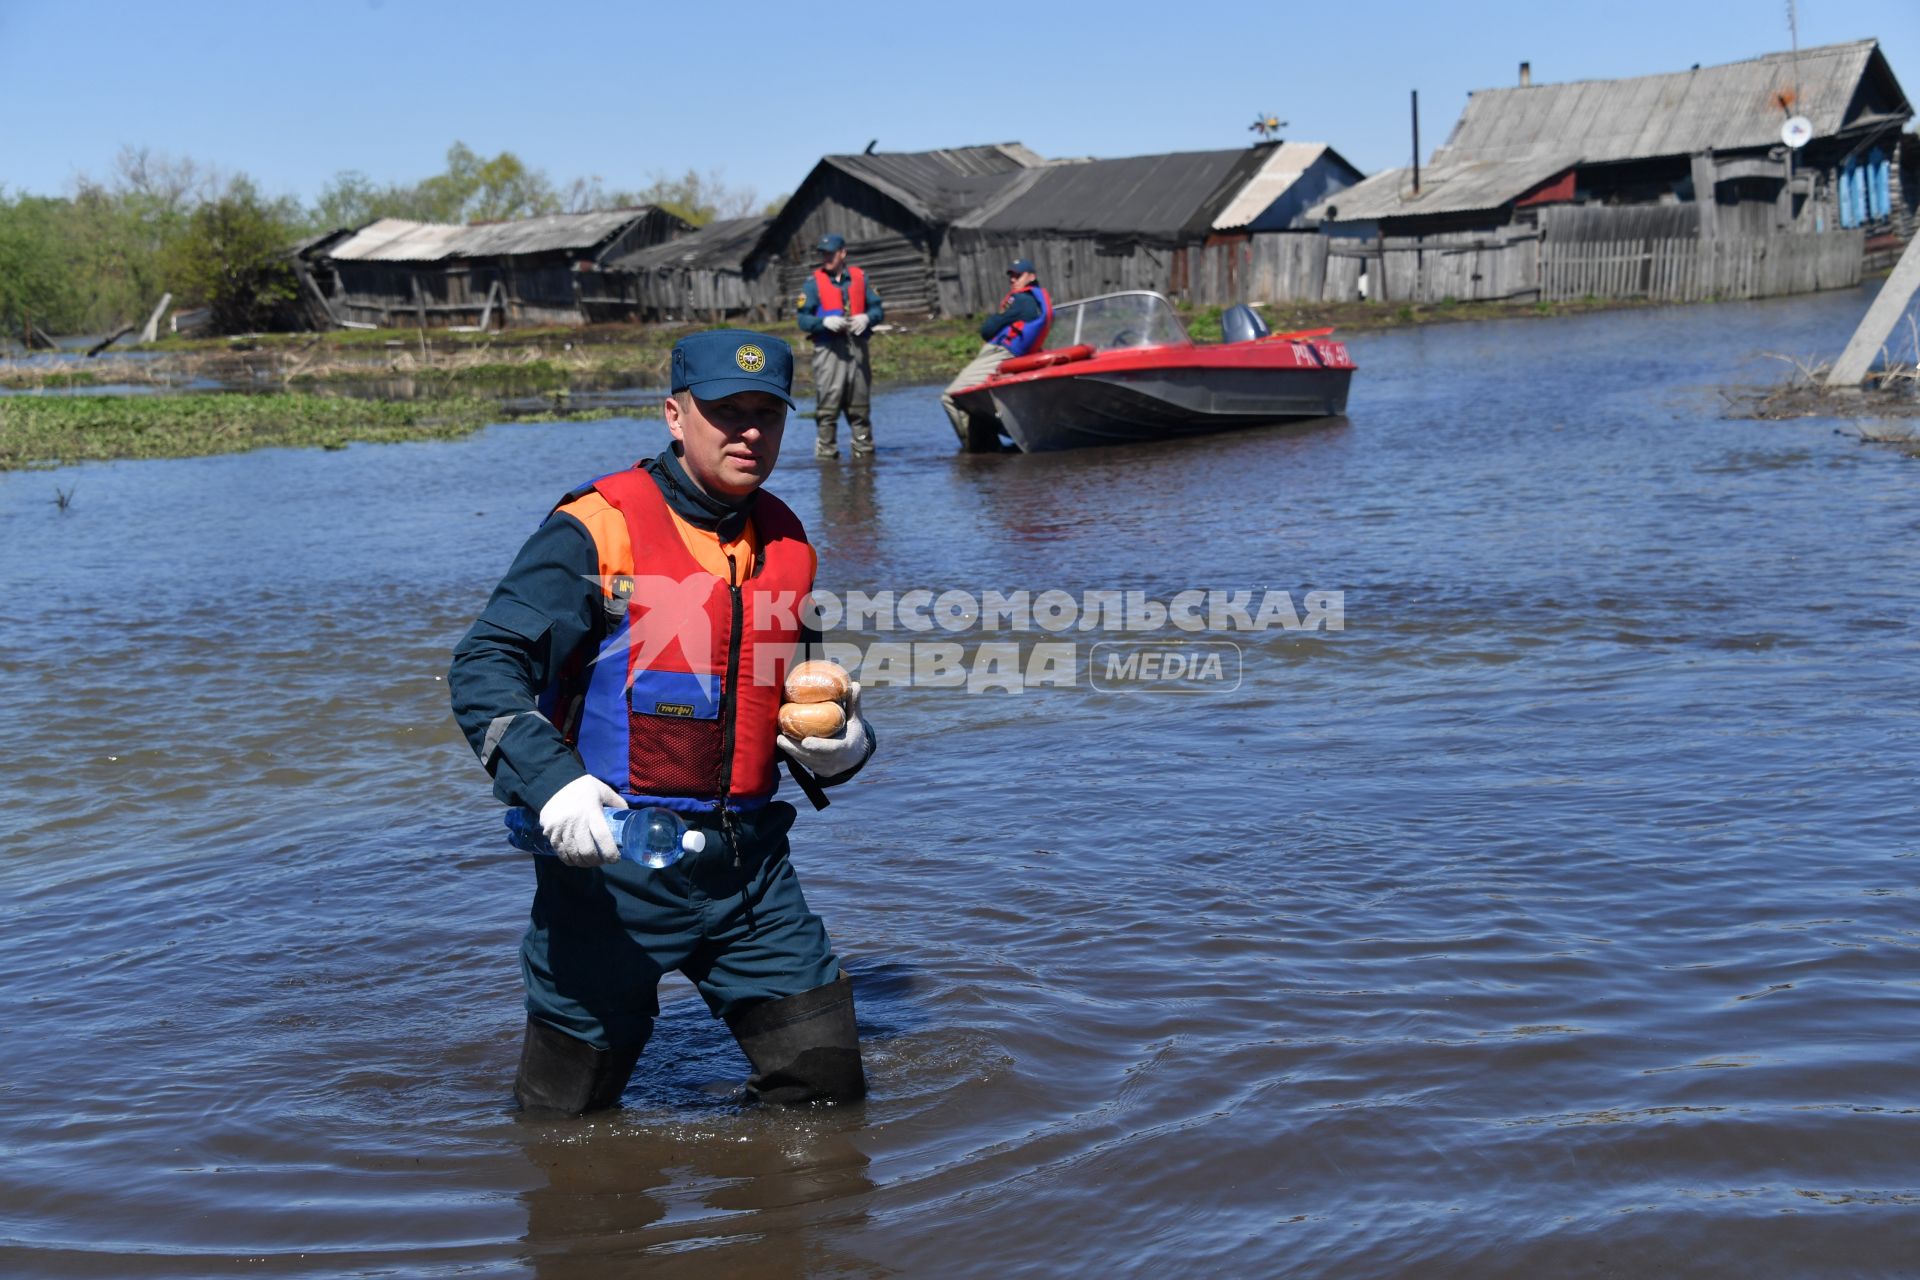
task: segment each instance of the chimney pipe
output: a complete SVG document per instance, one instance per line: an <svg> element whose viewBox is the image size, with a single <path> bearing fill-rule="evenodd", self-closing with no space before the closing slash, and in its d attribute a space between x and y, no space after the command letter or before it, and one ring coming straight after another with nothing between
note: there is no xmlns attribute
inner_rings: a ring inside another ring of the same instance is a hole
<svg viewBox="0 0 1920 1280"><path fill-rule="evenodd" d="M1417 195L1420 190L1420 154L1419 131L1418 93L1415 88L1411 93L1412 145L1412 166L1413 192Z"/></svg>
<svg viewBox="0 0 1920 1280"><path fill-rule="evenodd" d="M1531 85L1530 61L1521 61L1519 65L1519 86L1526 87Z"/></svg>

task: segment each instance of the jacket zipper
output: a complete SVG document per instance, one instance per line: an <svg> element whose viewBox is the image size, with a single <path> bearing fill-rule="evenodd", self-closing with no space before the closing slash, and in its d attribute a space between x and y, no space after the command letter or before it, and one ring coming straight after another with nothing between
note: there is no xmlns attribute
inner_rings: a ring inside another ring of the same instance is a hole
<svg viewBox="0 0 1920 1280"><path fill-rule="evenodd" d="M743 625L742 594L738 580L738 565L730 552L727 557L729 572L728 584L730 603L729 640L726 672L721 701L722 727L721 755L717 807L723 833L733 847L735 868L740 866L739 846L728 804L732 776L737 708L737 684Z"/></svg>

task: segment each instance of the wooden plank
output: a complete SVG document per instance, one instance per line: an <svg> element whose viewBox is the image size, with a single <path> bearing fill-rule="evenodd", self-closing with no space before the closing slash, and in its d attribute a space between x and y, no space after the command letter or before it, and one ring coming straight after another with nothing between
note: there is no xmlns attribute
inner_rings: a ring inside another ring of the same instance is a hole
<svg viewBox="0 0 1920 1280"><path fill-rule="evenodd" d="M119 339L133 332L136 327L132 322L122 326L87 350L85 354L87 358L94 358Z"/></svg>
<svg viewBox="0 0 1920 1280"><path fill-rule="evenodd" d="M1908 245L1826 379L1827 386L1858 386L1866 377L1874 357L1890 336L1894 326L1920 289L1920 237L1915 237Z"/></svg>

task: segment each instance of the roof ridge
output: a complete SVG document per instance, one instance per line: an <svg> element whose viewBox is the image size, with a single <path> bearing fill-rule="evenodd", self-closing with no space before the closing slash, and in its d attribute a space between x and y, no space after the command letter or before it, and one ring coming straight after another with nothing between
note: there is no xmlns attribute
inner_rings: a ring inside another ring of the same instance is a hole
<svg viewBox="0 0 1920 1280"><path fill-rule="evenodd" d="M1692 76L1707 72L1770 62L1789 62L1815 55L1828 55L1843 51L1849 52L1879 44L1876 36L1857 40L1803 48L1797 51L1782 50L1724 62L1698 65L1689 69L1608 77L1604 76L1524 85L1497 85L1469 90L1469 96L1500 93L1509 93L1597 84L1617 84L1635 81Z"/></svg>

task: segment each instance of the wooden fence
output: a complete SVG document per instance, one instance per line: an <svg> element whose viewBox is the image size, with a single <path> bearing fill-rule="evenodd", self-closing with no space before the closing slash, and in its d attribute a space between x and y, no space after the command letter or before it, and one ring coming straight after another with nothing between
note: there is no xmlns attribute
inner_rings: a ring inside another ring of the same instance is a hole
<svg viewBox="0 0 1920 1280"><path fill-rule="evenodd" d="M1863 241L1860 232L1724 236L1711 239L1669 237L1593 238L1525 227L1416 237L1339 238L1309 233L1262 234L1213 245L1175 250L1166 290L1196 305L1371 300L1433 304L1445 301L1632 299L1683 302L1720 298L1760 298L1852 286L1862 278Z"/></svg>
<svg viewBox="0 0 1920 1280"><path fill-rule="evenodd" d="M1862 277L1863 239L1858 229L1831 233L1720 237L1709 239L1656 239L1584 242L1552 246L1542 262L1542 297L1551 300L1642 298L1670 302L1765 298L1857 285Z"/></svg>

